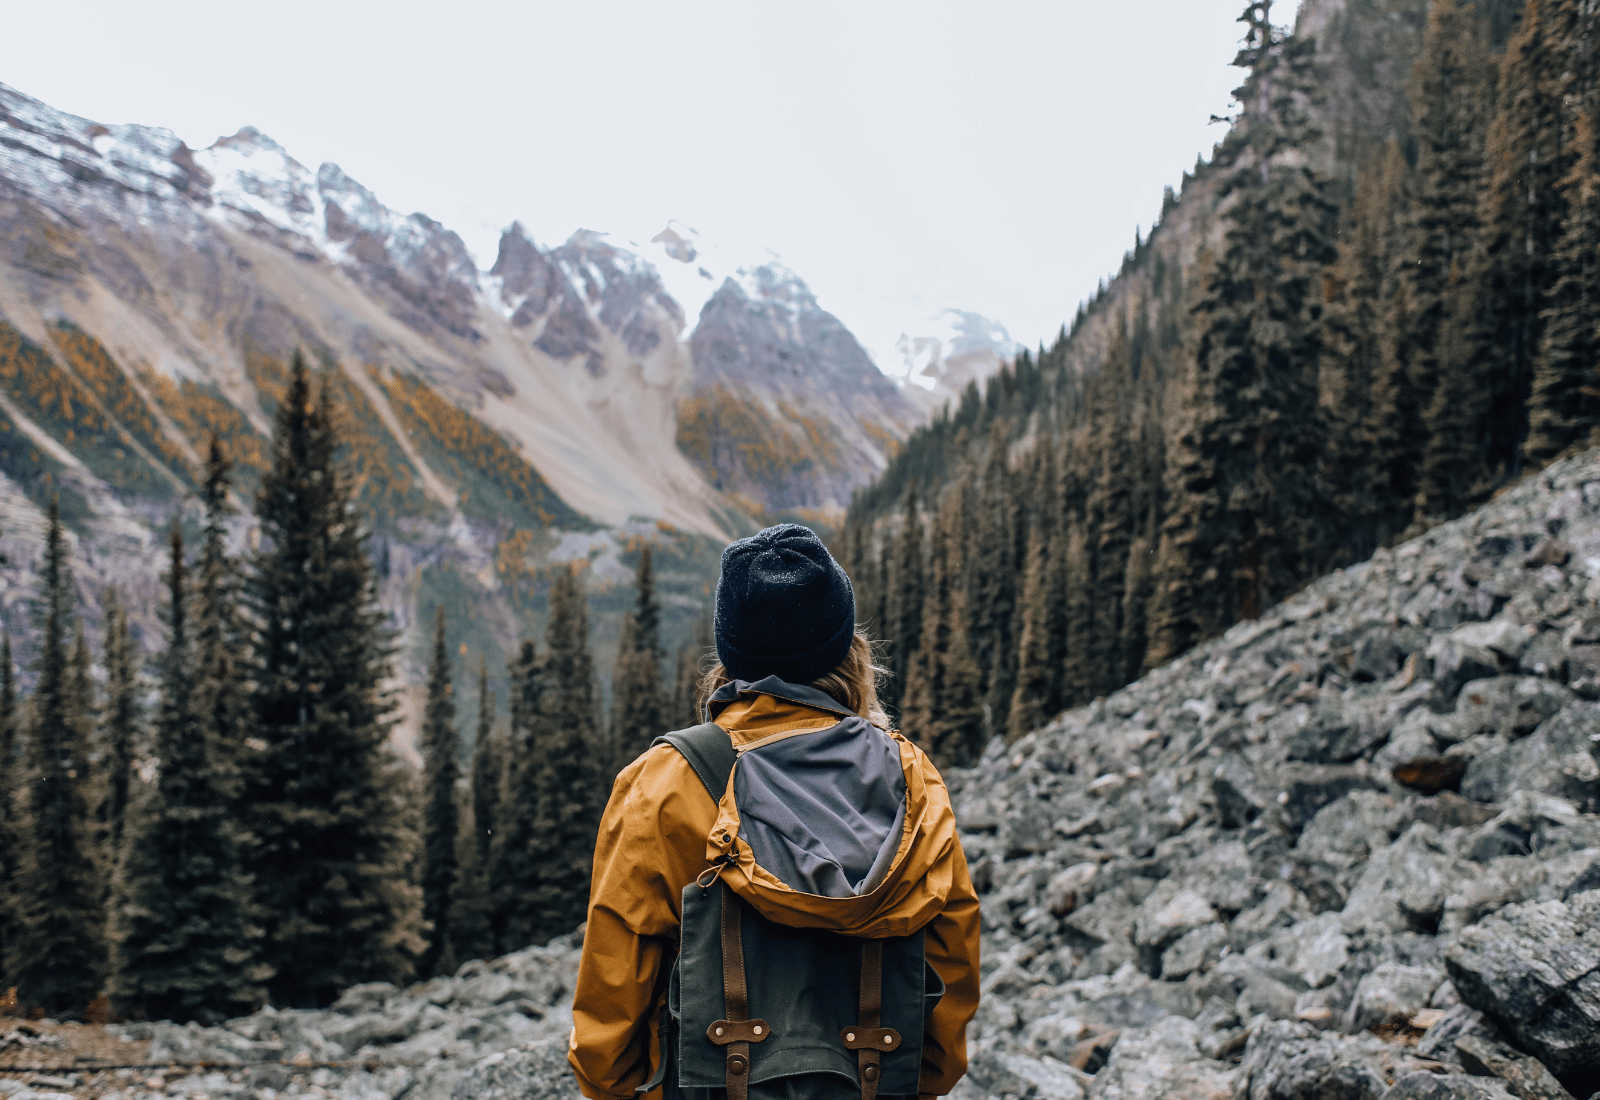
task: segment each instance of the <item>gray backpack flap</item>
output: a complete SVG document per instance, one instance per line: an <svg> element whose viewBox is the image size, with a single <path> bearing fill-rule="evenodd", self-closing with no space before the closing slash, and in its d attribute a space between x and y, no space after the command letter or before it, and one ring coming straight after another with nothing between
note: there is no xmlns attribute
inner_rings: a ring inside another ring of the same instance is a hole
<svg viewBox="0 0 1600 1100"><path fill-rule="evenodd" d="M813 929L793 928L764 920L725 885L715 881L706 889L693 882L683 889L680 951L672 972L662 1038L662 1063L642 1092L665 1081L668 1095L710 1099L725 1091L729 1100L817 1100L860 1096L864 1100L917 1095L925 1019L943 994L943 983L924 957L924 931L902 938L866 940ZM715 802L725 788L735 757L725 730L709 724L662 737L687 757Z"/></svg>

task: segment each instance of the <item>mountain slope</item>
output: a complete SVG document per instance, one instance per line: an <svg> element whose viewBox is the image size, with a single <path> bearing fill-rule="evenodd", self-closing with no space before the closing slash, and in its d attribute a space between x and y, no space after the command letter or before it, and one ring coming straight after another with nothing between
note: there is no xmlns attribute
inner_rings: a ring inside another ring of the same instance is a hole
<svg viewBox="0 0 1600 1100"><path fill-rule="evenodd" d="M449 605L453 634L495 664L520 636L537 632L549 565L573 558L590 562L600 667L608 668L626 582L642 539L655 541L667 600L666 643L686 641L715 570L715 544L752 527L770 509L803 504L829 520L854 484L874 473L919 416L800 284L804 306L832 324L838 348L811 352L839 392L872 391L876 405L811 407L784 476L789 495L755 483L725 493L707 480L712 470L680 450L681 414L699 392L687 317L648 260L587 230L546 249L513 224L490 271L481 271L457 234L422 214L400 215L331 162L313 171L253 127L197 150L157 127L107 126L63 113L0 84L0 489L0 542L11 542L0 600L10 630L25 637L42 508L57 491L74 531L79 583L93 639L106 586L120 585L149 644L157 642L154 528L177 512L192 520L193 468L210 432L217 431L236 466L240 504L249 506L289 354L297 345L319 360L344 421L348 458L387 570L383 599L407 630L438 600ZM737 400L783 415L765 370L737 379ZM415 680L421 652L413 637L402 679ZM247 514L235 535L241 546L250 538ZM811 446L812 436L846 445Z"/></svg>

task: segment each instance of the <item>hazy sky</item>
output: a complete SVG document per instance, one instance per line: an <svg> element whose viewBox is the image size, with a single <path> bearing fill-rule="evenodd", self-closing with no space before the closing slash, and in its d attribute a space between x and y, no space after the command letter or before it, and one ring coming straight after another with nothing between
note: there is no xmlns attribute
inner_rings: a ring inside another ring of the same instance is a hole
<svg viewBox="0 0 1600 1100"><path fill-rule="evenodd" d="M1162 191L1222 136L1207 120L1227 107L1241 0L1002 0L887 2L536 2L368 3L286 0L263 6L182 0L10 3L0 44L0 80L53 106L103 122L165 125L196 148L253 124L311 167L332 159L394 209L425 212L461 233L485 268L492 264L500 228L520 219L543 244L559 243L580 226L643 241L674 217L739 256L777 252L884 362L897 337L949 305L990 315L1029 345L1051 336L1159 213Z"/></svg>

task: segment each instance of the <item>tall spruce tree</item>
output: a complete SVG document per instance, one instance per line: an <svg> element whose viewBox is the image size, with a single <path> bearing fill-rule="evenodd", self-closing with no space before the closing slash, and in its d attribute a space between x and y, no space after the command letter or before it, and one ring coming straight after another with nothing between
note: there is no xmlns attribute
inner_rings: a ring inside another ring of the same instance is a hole
<svg viewBox="0 0 1600 1100"><path fill-rule="evenodd" d="M464 802L456 888L449 920L454 953L458 960L485 958L493 952L492 905L489 876L493 840L502 799L505 754L495 723L495 697L489 685L486 660L480 656L478 683L478 709L469 788Z"/></svg>
<svg viewBox="0 0 1600 1100"><path fill-rule="evenodd" d="M271 999L278 1005L326 1004L343 987L371 980L404 981L421 949L419 891L407 878L408 857L416 842L406 815L403 779L386 747L392 705L380 686L388 677L390 647L351 490L336 461L336 441L327 386L315 405L303 357L295 353L287 389L277 409L270 468L263 475L256 508L264 543L253 559L246 587L256 624L253 664L254 735L264 747L251 755L249 796L258 900L267 932L265 960L272 966Z"/></svg>
<svg viewBox="0 0 1600 1100"><path fill-rule="evenodd" d="M1186 423L1168 454L1170 512L1163 535L1163 563L1169 587L1156 593L1165 635L1159 647L1168 656L1242 618L1252 618L1292 590L1327 555L1320 460L1324 435L1317 392L1323 266L1331 261L1335 211L1324 182L1302 153L1316 135L1305 108L1311 85L1312 43L1277 32L1270 22L1270 1L1249 3L1240 21L1247 25L1245 43L1234 63L1248 71L1235 96L1242 114L1218 158L1228 165L1223 190L1232 200L1229 231L1195 308L1196 336ZM1207 590L1197 599L1172 591L1175 584L1195 585Z"/></svg>
<svg viewBox="0 0 1600 1100"><path fill-rule="evenodd" d="M241 616L238 568L227 548L227 518L230 514L230 466L215 435L211 437L201 495L204 509L201 550L198 562L194 635L194 708L207 733L210 766L220 789L231 792L241 843L247 852L253 840L246 831L247 811L240 803L245 794L244 762L247 738L252 718L245 683L246 661L242 654L247 644Z"/></svg>
<svg viewBox="0 0 1600 1100"><path fill-rule="evenodd" d="M1545 464L1573 446L1591 442L1600 426L1600 390L1595 383L1600 374L1600 233L1600 117L1582 117L1575 133L1580 151L1571 174L1562 182L1568 193L1569 215L1553 256L1557 273L1546 310L1530 400L1530 433L1526 456L1533 464Z"/></svg>
<svg viewBox="0 0 1600 1100"><path fill-rule="evenodd" d="M703 719L698 706L698 695L704 665L713 651L712 630L709 614L703 611L696 624L692 641L678 651L674 685L671 717L669 728L684 728L699 724Z"/></svg>
<svg viewBox="0 0 1600 1100"><path fill-rule="evenodd" d="M1389 473L1379 487L1426 516L1453 508L1484 475L1483 456L1473 443L1483 395L1468 377L1472 362L1462 360L1459 330L1472 297L1464 276L1480 236L1487 133L1493 113L1495 71L1485 20L1473 0L1442 0L1431 7L1422 53L1414 67L1409 90L1416 147L1415 192L1397 255L1398 277L1394 301L1405 309L1386 318L1389 338L1375 393L1374 450Z"/></svg>
<svg viewBox="0 0 1600 1100"><path fill-rule="evenodd" d="M911 667L923 633L922 612L925 599L925 576L926 564L925 539L916 488L915 483L908 488L901 529L894 541L892 591L887 617L893 623L885 639L888 656L889 676L885 682L882 702L892 715L905 710L905 696L910 690Z"/></svg>
<svg viewBox="0 0 1600 1100"><path fill-rule="evenodd" d="M444 607L437 607L434 641L422 730L422 743L424 799L422 889L422 916L427 925L427 946L417 964L423 975L454 973L456 966L450 922L452 898L457 881L459 743L455 725L456 709L451 678Z"/></svg>
<svg viewBox="0 0 1600 1100"><path fill-rule="evenodd" d="M647 749L656 736L668 730L667 701L661 678L660 606L654 590L651 547L647 543L641 550L636 576L637 598L634 609L626 616L613 677L612 741L618 751L612 769L620 770Z"/></svg>
<svg viewBox="0 0 1600 1100"><path fill-rule="evenodd" d="M1419 513L1426 519L1445 518L1484 498L1494 485L1518 474L1526 429L1527 406L1548 296L1558 274L1553 255L1565 214L1567 194L1560 185L1576 159L1565 100L1570 89L1568 40L1582 2L1578 0L1529 0L1500 64L1494 116L1485 141L1488 179L1481 206L1483 225L1469 257L1452 273L1457 287L1450 331L1442 344L1446 367L1429 412Z"/></svg>
<svg viewBox="0 0 1600 1100"><path fill-rule="evenodd" d="M0 636L0 990L9 989L8 946L16 935L15 901L19 887L18 872L23 837L18 802L23 771L16 728L17 700L9 631Z"/></svg>
<svg viewBox="0 0 1600 1100"><path fill-rule="evenodd" d="M111 994L119 1011L138 1018L214 1021L250 1013L265 1000L264 980L269 974L256 955L259 933L251 924L251 886L241 861L241 840L235 815L236 777L200 707L183 541L176 521L171 530L168 584L168 645L162 661L161 696L154 727L154 747L160 773L153 794L131 821L113 917L115 970Z"/></svg>
<svg viewBox="0 0 1600 1100"><path fill-rule="evenodd" d="M491 927L498 952L517 950L533 942L537 932L537 919L531 895L541 870L532 856L539 823L539 776L544 756L549 752L539 715L547 685L545 663L534 642L525 638L507 668L510 685L510 728L507 746L504 799L496 819L497 829L491 844L490 878L492 905Z"/></svg>
<svg viewBox="0 0 1600 1100"><path fill-rule="evenodd" d="M1049 715L1050 681L1048 623L1049 603L1046 590L1049 573L1049 560L1044 536L1037 524L1030 535L1021 610L1022 626L1020 631L1017 682L1010 708L1008 740L1014 740L1041 726Z"/></svg>
<svg viewBox="0 0 1600 1100"><path fill-rule="evenodd" d="M538 943L572 930L585 919L596 835L612 777L597 744L597 694L593 662L589 647L588 601L576 565L557 571L552 585L546 634L545 689L538 700L535 740L539 746L532 786L536 811L529 855L538 872L528 897L526 935Z"/></svg>
<svg viewBox="0 0 1600 1100"><path fill-rule="evenodd" d="M86 780L90 768L80 685L75 684L65 641L71 611L72 585L67 543L56 500L52 497L42 569L43 604L40 625L40 646L29 736L29 770L23 840L14 900L15 936L8 944L7 972L18 989L20 1002L55 1016L83 1010L103 988L107 966L103 880L96 855Z"/></svg>
<svg viewBox="0 0 1600 1100"><path fill-rule="evenodd" d="M107 704L102 718L103 772L105 777L102 816L113 864L121 858L135 755L140 735L141 711L137 664L126 613L112 589L105 599L105 667L107 679Z"/></svg>

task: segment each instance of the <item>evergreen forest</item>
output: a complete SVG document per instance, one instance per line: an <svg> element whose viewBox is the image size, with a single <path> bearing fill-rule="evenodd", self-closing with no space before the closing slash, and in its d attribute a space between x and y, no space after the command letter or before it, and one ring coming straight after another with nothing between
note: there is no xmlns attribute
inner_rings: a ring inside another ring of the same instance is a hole
<svg viewBox="0 0 1600 1100"><path fill-rule="evenodd" d="M679 653L676 681L666 683L649 549L645 549L616 671L612 722L603 714L588 636L588 604L578 566L554 567L546 638L523 641L510 667L510 721L499 723L485 659L475 669L475 716L458 706L444 606L439 606L420 742L421 774L390 748L395 716L394 635L377 603L374 563L338 430L336 391L293 356L254 506L261 548L230 555L226 528L235 492L223 443L213 437L198 489L204 520L192 551L174 520L164 576L164 647L147 669L113 592L97 672L74 601L67 530L53 505L43 559L34 690L20 698L9 636L0 643L0 985L10 1011L95 1021L120 1018L216 1021L260 1008L324 1006L354 983L422 978L572 931L584 918L596 828L615 773L666 727L689 724L696 656ZM465 755L459 727L471 719L475 734Z"/></svg>
<svg viewBox="0 0 1600 1100"><path fill-rule="evenodd" d="M879 481L856 494L837 547L857 584L862 612L890 665L889 703L941 764L970 763L994 735L1019 736L1062 710L1107 694L1242 619L1255 618L1315 577L1474 507L1523 475L1595 440L1600 404L1600 9L1585 0L1350 2L1322 41L1274 26L1266 0L1245 7L1234 117L1214 156L1167 196L1161 220L1051 346L1026 353L914 434ZM1395 71L1393 102L1373 102L1386 65Z"/></svg>

